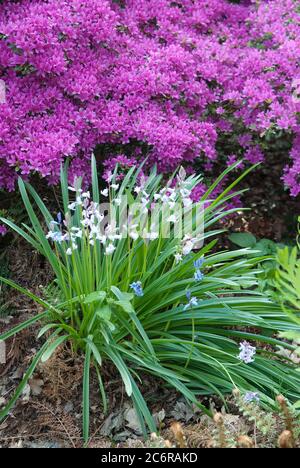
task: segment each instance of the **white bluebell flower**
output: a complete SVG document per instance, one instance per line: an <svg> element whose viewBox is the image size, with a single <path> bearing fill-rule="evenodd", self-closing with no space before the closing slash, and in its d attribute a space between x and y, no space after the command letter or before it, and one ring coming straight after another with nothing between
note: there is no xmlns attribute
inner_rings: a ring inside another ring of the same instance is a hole
<svg viewBox="0 0 300 468"><path fill-rule="evenodd" d="M177 253L174 255L176 264L180 263L181 262L183 258L182 254L178 253Z"/></svg>
<svg viewBox="0 0 300 468"><path fill-rule="evenodd" d="M134 230L129 233L129 237L135 241L139 238L139 235L137 231Z"/></svg>
<svg viewBox="0 0 300 468"><path fill-rule="evenodd" d="M46 236L46 238L51 240L54 242L61 243L67 240L69 240L69 236L59 231L49 231L49 232Z"/></svg>
<svg viewBox="0 0 300 468"><path fill-rule="evenodd" d="M82 189L70 186L68 188L69 191L81 193L82 191Z"/></svg>
<svg viewBox="0 0 300 468"><path fill-rule="evenodd" d="M254 357L256 353L256 349L255 347L250 345L247 341L245 341L241 343L239 348L240 352L238 356L238 358L242 361L247 364L254 362Z"/></svg>
<svg viewBox="0 0 300 468"><path fill-rule="evenodd" d="M167 222L171 223L175 223L177 222L177 218L176 215L171 215L167 220Z"/></svg>
<svg viewBox="0 0 300 468"><path fill-rule="evenodd" d="M184 244L182 250L184 256L185 256L189 255L192 251L194 247L194 244L192 240L187 240Z"/></svg>
<svg viewBox="0 0 300 468"><path fill-rule="evenodd" d="M109 190L107 189L105 189L101 191L101 193L104 197L108 197L109 195Z"/></svg>
<svg viewBox="0 0 300 468"><path fill-rule="evenodd" d="M142 192L142 187L137 186L134 188L134 192L137 194L140 194L141 190Z"/></svg>
<svg viewBox="0 0 300 468"><path fill-rule="evenodd" d="M122 202L122 199L120 198L116 198L112 201L117 205L115 206L120 206Z"/></svg>
<svg viewBox="0 0 300 468"><path fill-rule="evenodd" d="M73 202L69 204L68 207L69 210L74 211L76 209L77 203L75 202Z"/></svg>
<svg viewBox="0 0 300 468"><path fill-rule="evenodd" d="M188 208L192 206L193 205L193 201L189 198L184 198L183 201L184 207Z"/></svg>
<svg viewBox="0 0 300 468"><path fill-rule="evenodd" d="M105 255L107 255L108 256L113 254L113 253L116 249L116 248L113 244L109 244L106 248L105 251Z"/></svg>
<svg viewBox="0 0 300 468"><path fill-rule="evenodd" d="M180 193L183 198L189 198L191 194L191 191L185 188L184 188L180 190Z"/></svg>

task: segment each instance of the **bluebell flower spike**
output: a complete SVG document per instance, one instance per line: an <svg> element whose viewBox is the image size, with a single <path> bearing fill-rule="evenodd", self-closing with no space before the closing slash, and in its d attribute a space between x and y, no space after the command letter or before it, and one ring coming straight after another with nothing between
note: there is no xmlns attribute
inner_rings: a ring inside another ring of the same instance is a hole
<svg viewBox="0 0 300 468"><path fill-rule="evenodd" d="M59 212L57 215L57 220L58 224L60 224L61 226L63 219L62 218L62 214Z"/></svg>
<svg viewBox="0 0 300 468"><path fill-rule="evenodd" d="M144 296L144 292L142 287L142 283L139 281L137 282L133 282L135 283L130 284L130 287L134 292L137 297L142 297Z"/></svg>
<svg viewBox="0 0 300 468"><path fill-rule="evenodd" d="M238 356L238 358L242 361L247 364L253 363L255 359L256 349L255 347L250 345L247 341L245 341L241 343L239 348L240 352Z"/></svg>
<svg viewBox="0 0 300 468"><path fill-rule="evenodd" d="M196 270L197 268L197 270L201 268L203 266L204 262L204 257L202 257L200 258L195 261L194 262L194 266Z"/></svg>
<svg viewBox="0 0 300 468"><path fill-rule="evenodd" d="M204 276L204 274L200 271L202 270L196 270L196 272L194 274L194 278L196 282L201 282L203 280Z"/></svg>

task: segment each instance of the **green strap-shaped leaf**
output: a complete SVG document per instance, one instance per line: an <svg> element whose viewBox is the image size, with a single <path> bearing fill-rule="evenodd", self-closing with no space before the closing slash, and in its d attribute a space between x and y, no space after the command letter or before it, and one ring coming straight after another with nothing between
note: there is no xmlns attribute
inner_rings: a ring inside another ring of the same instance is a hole
<svg viewBox="0 0 300 468"><path fill-rule="evenodd" d="M104 386L100 371L99 366L98 367L97 364L95 366L98 379L99 386L101 397L103 404L103 410L104 414L106 414L108 410L108 404Z"/></svg>
<svg viewBox="0 0 300 468"><path fill-rule="evenodd" d="M38 321L39 321L47 317L49 313L48 312L44 312L42 313L37 315L28 320L23 322L15 327L0 335L0 341L4 341L13 336L14 336L23 330L27 328Z"/></svg>
<svg viewBox="0 0 300 468"><path fill-rule="evenodd" d="M125 388L127 395L130 396L132 395L132 389L131 376L128 368L123 360L120 355L111 348L106 346L105 351L105 352L117 368L122 378Z"/></svg>
<svg viewBox="0 0 300 468"><path fill-rule="evenodd" d="M67 335L65 335L58 338L50 344L43 354L41 358L41 360L43 363L50 359L50 358L58 347L70 337Z"/></svg>
<svg viewBox="0 0 300 468"><path fill-rule="evenodd" d="M83 436L85 444L87 444L89 439L89 433L90 411L90 375L91 353L91 347L87 345L86 350L84 367L83 382Z"/></svg>
<svg viewBox="0 0 300 468"><path fill-rule="evenodd" d="M37 236L46 256L52 267L58 277L60 276L60 272L58 264L59 261L56 256L52 250L48 241L42 228L39 220L35 213L35 212L29 198L24 181L20 177L18 180L19 189L26 209L28 214L31 221L32 226Z"/></svg>
<svg viewBox="0 0 300 468"><path fill-rule="evenodd" d="M60 171L61 190L62 194L64 210L66 214L68 210L69 200L68 179L68 162L67 160L65 166L62 165Z"/></svg>
<svg viewBox="0 0 300 468"><path fill-rule="evenodd" d="M16 283L13 281L3 277L0 277L0 281L17 290L34 301L50 311L55 311L56 313L60 313L60 311L50 304L39 297L32 293L28 290L20 286Z"/></svg>
<svg viewBox="0 0 300 468"><path fill-rule="evenodd" d="M102 364L102 360L101 355L97 347L93 341L92 342L92 337L88 337L90 338L85 339L85 343L86 341L88 348L89 346L91 350L94 357L96 361L101 368Z"/></svg>
<svg viewBox="0 0 300 468"><path fill-rule="evenodd" d="M93 196L93 200L95 203L99 203L100 202L99 187L98 176L96 159L93 153L92 158L92 182Z"/></svg>
<svg viewBox="0 0 300 468"><path fill-rule="evenodd" d="M42 253L42 251L41 247L37 241L32 237L30 236L22 229L14 223L11 221L4 218L0 217L0 222L5 224L22 237L38 251Z"/></svg>

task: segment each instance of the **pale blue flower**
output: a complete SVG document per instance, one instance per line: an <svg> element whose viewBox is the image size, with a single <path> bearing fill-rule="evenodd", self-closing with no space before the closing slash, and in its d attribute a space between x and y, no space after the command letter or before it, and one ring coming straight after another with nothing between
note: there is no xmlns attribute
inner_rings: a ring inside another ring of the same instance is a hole
<svg viewBox="0 0 300 468"><path fill-rule="evenodd" d="M201 268L203 266L204 262L204 257L202 257L200 258L195 261L194 262L194 266L196 270L197 268L197 270Z"/></svg>
<svg viewBox="0 0 300 468"><path fill-rule="evenodd" d="M63 234L61 231L56 231L50 230L46 236L46 239L51 240L54 242L59 243L61 243L70 240L70 237L68 233Z"/></svg>
<svg viewBox="0 0 300 468"><path fill-rule="evenodd" d="M191 291L187 291L186 295L189 302L185 305L184 310L188 310L189 309L197 306L199 301L198 300L196 297L192 297L191 295Z"/></svg>
<svg viewBox="0 0 300 468"><path fill-rule="evenodd" d="M202 281L204 277L204 273L202 273L201 268L203 265L204 261L204 257L202 257L198 259L194 262L195 271L196 270L194 274L194 278L196 282L200 282Z"/></svg>
<svg viewBox="0 0 300 468"><path fill-rule="evenodd" d="M59 212L57 215L57 220L58 224L60 224L61 225L63 221L62 214Z"/></svg>
<svg viewBox="0 0 300 468"><path fill-rule="evenodd" d="M247 392L244 396L244 401L247 403L255 402L259 402L260 400L260 398L258 392Z"/></svg>
<svg viewBox="0 0 300 468"><path fill-rule="evenodd" d="M200 271L202 270L196 270L194 274L194 278L196 282L201 282L203 280L204 276L204 274Z"/></svg>
<svg viewBox="0 0 300 468"><path fill-rule="evenodd" d="M135 283L130 284L130 288L133 289L134 292L137 297L142 297L144 296L143 287L142 289L142 284L139 280L138 282L133 282Z"/></svg>
<svg viewBox="0 0 300 468"><path fill-rule="evenodd" d="M244 341L245 342L240 343L240 348L239 346L240 353L238 356L238 358L242 361L247 364L254 362L254 357L256 353L256 348L250 345L248 342Z"/></svg>

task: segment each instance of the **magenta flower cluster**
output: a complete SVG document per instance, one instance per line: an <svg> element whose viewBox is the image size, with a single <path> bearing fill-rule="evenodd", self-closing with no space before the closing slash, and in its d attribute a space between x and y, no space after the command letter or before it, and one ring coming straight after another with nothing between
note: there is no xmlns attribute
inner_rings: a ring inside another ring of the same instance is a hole
<svg viewBox="0 0 300 468"><path fill-rule="evenodd" d="M18 173L25 177L37 171L51 183L57 182L61 163L66 157L70 157L72 175L84 174L89 171L91 153L97 145L117 146L116 153L107 155L109 161L115 158L129 167L147 154L147 164L156 163L161 171L171 171L182 163L188 168L200 159L208 169L220 157L233 161L242 157L252 163L264 160L262 140L267 134L285 131L292 140L291 163L284 172L284 180L294 196L300 192L300 100L295 89L299 80L300 22L299 2L295 0L244 1L210 0L23 0L16 2L2 0L0 12L0 78L6 85L6 102L0 104L0 187L12 190ZM234 149L228 154L220 154L220 140L234 142ZM125 150L130 145L136 149L129 158Z"/></svg>

